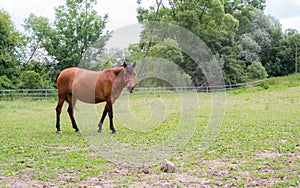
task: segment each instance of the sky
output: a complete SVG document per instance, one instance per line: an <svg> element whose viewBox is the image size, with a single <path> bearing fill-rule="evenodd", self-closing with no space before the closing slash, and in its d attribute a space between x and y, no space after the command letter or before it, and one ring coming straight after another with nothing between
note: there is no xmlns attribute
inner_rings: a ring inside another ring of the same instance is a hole
<svg viewBox="0 0 300 188"><path fill-rule="evenodd" d="M287 29L292 28L297 29L300 33L300 0L266 0L266 7L265 12L267 15L271 15L280 21L282 25L284 30Z"/></svg>
<svg viewBox="0 0 300 188"><path fill-rule="evenodd" d="M22 31L22 25L25 18L28 17L31 12L38 16L43 16L49 18L50 22L54 20L54 7L64 4L64 0L0 0L0 9L4 9L4 10L9 12L13 21L15 25L18 30ZM100 15L103 16L107 13L109 16L107 26L107 30L115 30L121 27L137 23L136 16L136 10L138 6L135 0L98 0L95 8ZM265 13L271 15L277 19L279 19L282 25L284 30L290 28L297 29L300 33L300 0L266 0L266 8ZM142 0L148 5L154 4L154 0Z"/></svg>

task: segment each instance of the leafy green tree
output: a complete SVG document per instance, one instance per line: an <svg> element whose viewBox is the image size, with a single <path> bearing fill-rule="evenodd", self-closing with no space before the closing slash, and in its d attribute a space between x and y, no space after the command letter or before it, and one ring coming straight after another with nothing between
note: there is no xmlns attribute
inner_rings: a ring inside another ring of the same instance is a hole
<svg viewBox="0 0 300 188"><path fill-rule="evenodd" d="M296 67L296 51L297 49L299 53L300 39L300 35L297 31L293 29L288 29L285 34L284 32L283 34L281 27L277 28L272 34L270 46L267 50L263 51L262 56L263 57L264 57L263 65L265 66L269 76L271 77L276 76L281 76L291 74L295 72L297 66L298 67L299 67L299 63ZM297 60L298 63L300 60L298 55Z"/></svg>
<svg viewBox="0 0 300 188"><path fill-rule="evenodd" d="M11 87L11 82L15 84L17 82L18 76L20 69L20 63L19 59L18 48L23 45L23 39L19 33L16 30L13 23L10 18L9 14L6 12L2 10L0 10L0 77L7 83L8 83L10 89ZM5 77L1 77L4 76L5 74ZM7 80L9 79L10 81Z"/></svg>
<svg viewBox="0 0 300 188"><path fill-rule="evenodd" d="M246 82L248 79L248 78L245 71L246 69L245 63L243 61L236 59L235 53L233 53L229 55L224 55L222 60L224 64L223 68L224 74L225 83L228 84L234 84Z"/></svg>
<svg viewBox="0 0 300 188"><path fill-rule="evenodd" d="M42 80L38 87L49 87L49 80L54 84L57 73L65 68L82 65L86 68L97 68L100 63L93 63L89 66L88 63L98 61L100 53L109 37L109 33L104 31L108 16L106 14L102 19L93 8L96 3L96 0L66 0L66 4L55 8L55 19L54 23L50 23L48 19L44 17L39 17L32 14L24 20L24 25L27 47L24 53L26 56L23 61L23 71L33 71L39 74ZM26 82L22 81L20 85ZM34 84L26 84L29 85L34 86Z"/></svg>
<svg viewBox="0 0 300 188"><path fill-rule="evenodd" d="M200 37L212 51L214 53L224 54L226 53L230 54L232 50L231 47L234 46L235 40L235 33L237 32L239 24L237 19L224 11L224 5L222 0L203 0L199 1L187 0L173 0L171 1L167 1L168 5L164 5L157 2L156 7L152 6L148 8L139 8L137 17L139 22L142 23L149 21L160 21L175 24L187 29ZM201 83L205 81L202 71L197 62L195 62L184 53L183 61L178 65L191 76L195 85L201 85ZM146 32L150 32L151 28Z"/></svg>
<svg viewBox="0 0 300 188"><path fill-rule="evenodd" d="M277 28L275 26L272 22L270 18L271 17L266 16L261 10L257 9L251 11L252 17L253 18L251 22L243 29L245 33L239 36L238 39L238 43L240 48L239 57L240 59L245 61L246 62L246 66L249 66L252 62L257 61L261 61L264 65L266 60L267 61L266 57L267 53L263 53L266 51L270 48L273 34Z"/></svg>
<svg viewBox="0 0 300 188"><path fill-rule="evenodd" d="M284 33L283 33L281 24L278 20L271 16L268 16L271 26L272 24L271 28L273 28L273 30L269 35L269 42L261 51L260 55L262 64L266 69L267 72L270 77L275 76L279 76L283 74L282 70L281 59L280 55L282 50L284 50L285 41L284 37Z"/></svg>
<svg viewBox="0 0 300 188"><path fill-rule="evenodd" d="M102 19L93 8L96 3L96 0L66 0L66 4L55 9L55 20L52 27L46 18L31 15L25 22L24 28L31 33L31 37L33 46L33 51L36 51L36 48L41 48L47 51L47 56L53 57L52 64L58 71L68 67L78 66L88 48L92 46L97 41L102 41L101 45L94 49L102 50L104 44L108 38L108 33L104 33L104 31L107 21L108 16L106 14Z"/></svg>
<svg viewBox="0 0 300 188"><path fill-rule="evenodd" d="M285 36L285 46L280 52L282 65L287 74L295 73L296 71L296 67L299 69L299 57L300 39L300 35L297 30L293 29L290 29L286 31ZM298 73L300 71L298 70L297 70ZM296 65L296 61L298 64ZM297 54L297 58L296 56Z"/></svg>
<svg viewBox="0 0 300 188"><path fill-rule="evenodd" d="M259 53L261 52L261 47L248 33L241 36L238 42L239 42L240 51L238 57L246 62L247 66L248 65L255 61L260 61L260 57Z"/></svg>
<svg viewBox="0 0 300 188"><path fill-rule="evenodd" d="M231 14L235 18L239 20L239 29L237 34L238 36L244 33L245 33L245 29L252 20L253 18L253 14L250 12L257 9L262 11L265 9L266 5L265 6L266 0L250 0L252 1L246 0L224 0L224 5L225 13Z"/></svg>
<svg viewBox="0 0 300 188"><path fill-rule="evenodd" d="M176 49L173 47L161 44L156 44L150 49L149 56L157 58L165 59L169 61L174 63L175 64L180 65L182 62L183 64L183 56L182 52L177 49ZM169 38L169 41L175 43L174 45L176 46L176 41L171 41ZM167 41L166 43L168 43Z"/></svg>
<svg viewBox="0 0 300 188"><path fill-rule="evenodd" d="M49 54L55 57L58 62L57 66L59 70L69 67L74 66L78 66L82 58L88 47L92 46L97 40L101 39L105 35L104 31L106 24L108 16L106 14L103 18L97 14L93 7L97 0L66 0L66 5L57 7L55 10L56 17L54 23L55 28L50 40L46 47Z"/></svg>
<svg viewBox="0 0 300 188"><path fill-rule="evenodd" d="M50 64L54 62L54 60L47 52L46 45L50 40L51 36L53 35L54 31L51 27L48 19L44 17L39 17L33 14L30 14L29 17L24 20L24 24L23 25L25 32L26 39L27 45L26 58L24 59L24 63L29 63L32 61L37 61L44 65L46 64Z"/></svg>

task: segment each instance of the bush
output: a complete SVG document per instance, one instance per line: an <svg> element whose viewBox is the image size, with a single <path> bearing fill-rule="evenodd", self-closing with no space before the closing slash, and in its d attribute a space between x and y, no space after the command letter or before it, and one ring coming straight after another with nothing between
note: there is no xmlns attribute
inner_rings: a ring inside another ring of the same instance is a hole
<svg viewBox="0 0 300 188"><path fill-rule="evenodd" d="M15 86L11 80L5 75L1 76L0 77L0 89L15 89Z"/></svg>
<svg viewBox="0 0 300 188"><path fill-rule="evenodd" d="M19 88L26 89L37 89L41 88L42 83L41 82L41 78L39 73L35 73L37 72L30 70L32 71L25 71L21 72L20 77L20 83L18 85Z"/></svg>
<svg viewBox="0 0 300 188"><path fill-rule="evenodd" d="M262 82L261 84L260 82L260 87L262 87L264 89L269 89L270 85L266 82Z"/></svg>
<svg viewBox="0 0 300 188"><path fill-rule="evenodd" d="M268 77L268 75L266 71L264 66L260 63L262 62L255 61L250 65L249 65L247 69L249 78L253 80L255 80L264 79Z"/></svg>

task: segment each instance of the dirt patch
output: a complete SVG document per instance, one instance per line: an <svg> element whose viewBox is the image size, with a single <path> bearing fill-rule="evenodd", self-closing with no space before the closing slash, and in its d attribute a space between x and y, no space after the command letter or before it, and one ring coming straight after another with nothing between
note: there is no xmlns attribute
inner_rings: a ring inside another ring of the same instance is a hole
<svg viewBox="0 0 300 188"><path fill-rule="evenodd" d="M286 182L296 177L299 172L299 164L298 160L300 157L300 153L293 153L285 154L266 151L258 154L252 158L260 169L258 169L247 166L251 160L235 162L230 160L230 158L226 159L205 160L199 156L190 163L182 162L177 163L178 167L174 173L165 173L160 171L160 165L150 167L147 175L143 171L144 167L136 167L135 165L127 163L121 164L117 164L109 162L105 164L113 169L107 172L101 172L97 175L93 177L83 178L77 177L75 173L63 173L59 175L57 179L50 179L47 181L31 180L32 174L38 172L30 172L9 177L0 176L0 185L10 187L62 187L60 186L73 187L146 187L144 188L153 187L244 187L270 187L279 182ZM279 158L283 165L282 169L274 169L273 162ZM299 180L295 179L295 185L299 185ZM93 152L88 155L95 155ZM266 159L272 159L270 162ZM247 167L250 169L245 169Z"/></svg>
<svg viewBox="0 0 300 188"><path fill-rule="evenodd" d="M264 152L257 154L256 157L258 159L267 159L265 158L271 159L278 158L283 156L283 154L276 152L268 151L264 151Z"/></svg>
<svg viewBox="0 0 300 188"><path fill-rule="evenodd" d="M28 176L27 175L23 175L21 176L14 176L16 177L10 176L11 177L0 176L0 185L7 187L15 187L22 188L35 187L40 188L45 187L46 184L44 182L36 180L30 180Z"/></svg>

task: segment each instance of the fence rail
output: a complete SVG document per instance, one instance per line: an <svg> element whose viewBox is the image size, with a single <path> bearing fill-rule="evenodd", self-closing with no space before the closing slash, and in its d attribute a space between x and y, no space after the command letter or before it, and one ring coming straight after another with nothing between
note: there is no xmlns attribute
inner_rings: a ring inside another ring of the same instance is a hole
<svg viewBox="0 0 300 188"><path fill-rule="evenodd" d="M0 99L31 99L35 100L42 99L56 98L57 96L57 90L55 89L16 89L12 90L0 90Z"/></svg>
<svg viewBox="0 0 300 188"><path fill-rule="evenodd" d="M231 85L217 86L210 86L188 87L162 87L140 88L136 88L135 90L137 95L154 95L162 93L172 92L207 92L205 93L212 92L231 90L245 88L256 88L260 86L260 82L258 81L256 82L252 82L240 84ZM0 100L24 99L38 100L41 99L50 99L57 98L57 90L55 89L17 89L13 90L0 90ZM123 95L126 95L128 93L125 89L125 92L123 92Z"/></svg>

